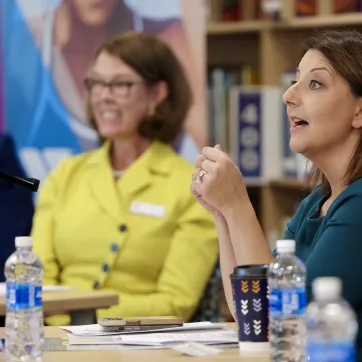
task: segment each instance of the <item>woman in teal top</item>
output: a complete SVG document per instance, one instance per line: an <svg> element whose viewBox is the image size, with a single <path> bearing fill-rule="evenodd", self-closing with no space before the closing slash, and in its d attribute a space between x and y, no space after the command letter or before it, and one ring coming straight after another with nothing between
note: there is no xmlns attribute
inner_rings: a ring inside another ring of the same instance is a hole
<svg viewBox="0 0 362 362"><path fill-rule="evenodd" d="M362 262L362 58L362 34L355 31L337 31L329 30L307 40L304 46L304 54L296 72L296 79L282 97L286 105L291 127L290 147L295 152L300 153L313 162L313 175L320 183L302 203L286 229L285 238L296 240L296 254L307 265L308 302L311 297L310 288L314 278L324 276L336 276L342 279L345 298L354 308L358 316L360 327L357 340L359 351L359 360L362 360L362 272L359 267ZM204 148L197 161L191 191L203 206L213 212L219 238L220 259L225 291L230 310L233 314L233 303L229 276L236 265L271 262L273 257L249 199L242 176L231 159L219 146Z"/></svg>

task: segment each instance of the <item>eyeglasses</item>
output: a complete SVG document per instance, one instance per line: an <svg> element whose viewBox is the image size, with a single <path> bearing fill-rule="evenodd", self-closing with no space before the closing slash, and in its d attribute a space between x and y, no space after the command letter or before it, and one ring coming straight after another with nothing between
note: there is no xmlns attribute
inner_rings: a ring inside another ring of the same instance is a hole
<svg viewBox="0 0 362 362"><path fill-rule="evenodd" d="M116 96L123 97L127 97L129 94L131 89L134 85L142 83L142 81L127 81L115 80L108 82L103 80L90 78L86 78L84 82L85 87L92 96L97 96L101 95L105 88L109 88L112 94Z"/></svg>

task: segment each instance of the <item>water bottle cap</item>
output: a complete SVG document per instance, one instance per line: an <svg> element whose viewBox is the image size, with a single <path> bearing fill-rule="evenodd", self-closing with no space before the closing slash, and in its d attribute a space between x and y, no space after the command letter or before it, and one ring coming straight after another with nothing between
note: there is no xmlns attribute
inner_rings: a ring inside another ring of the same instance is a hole
<svg viewBox="0 0 362 362"><path fill-rule="evenodd" d="M32 247L33 243L32 237L26 236L19 236L15 238L15 247L18 248L28 248Z"/></svg>
<svg viewBox="0 0 362 362"><path fill-rule="evenodd" d="M277 240L276 245L277 253L294 253L295 251L295 240Z"/></svg>
<svg viewBox="0 0 362 362"><path fill-rule="evenodd" d="M312 288L314 297L318 300L333 299L337 298L341 296L342 287L342 283L340 279L336 277L319 277L314 280L312 284Z"/></svg>

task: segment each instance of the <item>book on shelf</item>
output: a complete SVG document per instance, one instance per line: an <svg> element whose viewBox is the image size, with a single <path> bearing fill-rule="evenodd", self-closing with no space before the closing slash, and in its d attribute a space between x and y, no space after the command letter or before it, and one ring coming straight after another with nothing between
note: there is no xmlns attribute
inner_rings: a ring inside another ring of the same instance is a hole
<svg viewBox="0 0 362 362"><path fill-rule="evenodd" d="M208 77L209 145L220 144L225 152L231 154L234 160L239 166L245 177L264 180L287 177L304 180L308 174L312 164L303 156L294 152L290 149L290 122L287 114L287 110L282 98L283 94L290 86L295 77L295 69L286 69L282 74L280 86L259 86L259 78L255 67L244 65L246 66L213 67L209 68Z"/></svg>
<svg viewBox="0 0 362 362"><path fill-rule="evenodd" d="M321 0L325 3L323 5L329 8L328 3L330 1L330 12L333 14L349 13L354 12L358 12L362 11L362 4L361 0ZM290 1L294 1L294 9L293 9L295 16L299 17L308 16L318 16L319 14L318 3L320 2L317 0L288 0ZM272 14L275 17L279 18L283 9L283 0L262 0L262 5L261 3L262 10L269 18Z"/></svg>
<svg viewBox="0 0 362 362"><path fill-rule="evenodd" d="M208 0L207 7L208 5L208 21L213 22L232 22L252 20L262 19L264 15L262 9L261 5L263 0Z"/></svg>
<svg viewBox="0 0 362 362"><path fill-rule="evenodd" d="M208 0L207 3L207 20L210 22L219 22L221 19L221 1L219 0Z"/></svg>
<svg viewBox="0 0 362 362"><path fill-rule="evenodd" d="M229 98L230 90L233 86L242 84L247 85L257 84L259 82L258 75L256 68L250 65L244 65L242 66L226 66L210 67L208 71L208 101L209 135L209 144L211 145L220 144L225 151L229 153Z"/></svg>
<svg viewBox="0 0 362 362"><path fill-rule="evenodd" d="M355 12L360 12L362 9L362 4L361 0L328 0L331 1L331 10L332 14L337 14ZM318 0L295 0L295 12L297 16L314 16L318 15Z"/></svg>
<svg viewBox="0 0 362 362"><path fill-rule="evenodd" d="M283 9L283 0L208 0L207 4L208 12L208 21L213 22L238 22L254 20L269 19L280 19ZM333 14L340 14L358 12L362 11L362 0L322 0L327 12ZM313 16L326 15L324 14L319 14L319 0L288 0L293 3L293 13L296 17Z"/></svg>
<svg viewBox="0 0 362 362"><path fill-rule="evenodd" d="M243 86L231 86L229 103L230 111L230 125L229 129L230 141L230 153L233 159L239 167L242 173L245 178L257 178L267 180L280 178L282 174L282 120L283 122L282 112L281 95L282 97L281 87L277 86Z"/></svg>

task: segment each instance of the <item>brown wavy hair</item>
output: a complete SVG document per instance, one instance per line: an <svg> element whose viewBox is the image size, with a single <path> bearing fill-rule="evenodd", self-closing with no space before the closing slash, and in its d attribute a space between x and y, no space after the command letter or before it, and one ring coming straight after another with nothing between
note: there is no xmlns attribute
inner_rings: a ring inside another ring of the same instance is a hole
<svg viewBox="0 0 362 362"><path fill-rule="evenodd" d="M154 112L145 116L141 121L138 128L139 134L150 140L157 140L171 144L178 136L182 130L184 121L189 111L192 100L191 90L184 71L180 63L172 51L167 44L156 37L146 33L130 31L119 36L108 39L98 48L94 56L95 61L101 52L105 52L120 59L138 73L149 86L155 85L162 80L167 84L168 90L168 94L165 100L155 108ZM86 99L87 117L90 125L98 132L88 93Z"/></svg>

